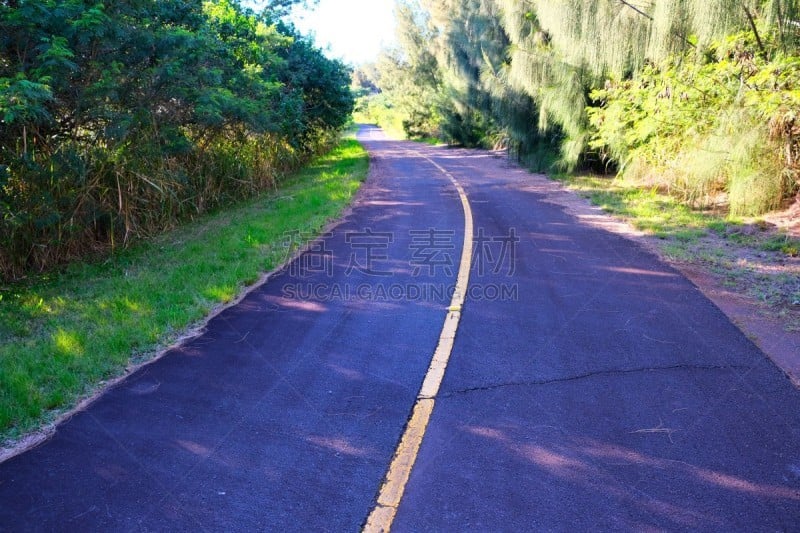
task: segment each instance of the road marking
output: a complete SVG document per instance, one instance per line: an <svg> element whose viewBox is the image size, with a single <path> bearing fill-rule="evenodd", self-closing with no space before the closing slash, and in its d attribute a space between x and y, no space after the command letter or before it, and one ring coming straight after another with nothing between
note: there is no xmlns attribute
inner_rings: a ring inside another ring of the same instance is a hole
<svg viewBox="0 0 800 533"><path fill-rule="evenodd" d="M453 175L430 158L423 155L421 156L429 162L448 177L458 192L463 208L465 221L462 254L455 288L442 329L437 347L417 398L410 418L394 456L379 494L376 507L372 510L364 528L364 533L389 532L404 492L426 431L453 347L468 286L471 266L473 245L473 219L471 207L467 196L463 188Z"/></svg>

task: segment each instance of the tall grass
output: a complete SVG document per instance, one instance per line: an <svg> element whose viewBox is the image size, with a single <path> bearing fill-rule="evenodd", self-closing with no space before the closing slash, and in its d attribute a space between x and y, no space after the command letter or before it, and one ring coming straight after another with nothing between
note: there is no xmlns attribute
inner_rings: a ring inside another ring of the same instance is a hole
<svg viewBox="0 0 800 533"><path fill-rule="evenodd" d="M165 156L162 147L141 143L129 148L62 146L54 153L35 158L18 160L8 167L9 174L0 193L0 205L4 200L8 210L0 220L0 279L11 280L86 256L94 256L123 247L140 238L146 238L224 205L273 188L286 173L299 167L330 144L334 132L325 131L301 150L289 144L286 139L268 134L258 135L219 136L210 143Z"/></svg>
<svg viewBox="0 0 800 533"><path fill-rule="evenodd" d="M731 217L754 216L776 209L793 189L793 184L787 179L780 146L769 138L766 126L740 110L729 111L716 118L717 124L713 131L702 133L685 133L675 145L658 147L656 156L636 157L623 169L622 176L628 183L637 183L647 187L653 186L672 195L693 208L726 207Z"/></svg>

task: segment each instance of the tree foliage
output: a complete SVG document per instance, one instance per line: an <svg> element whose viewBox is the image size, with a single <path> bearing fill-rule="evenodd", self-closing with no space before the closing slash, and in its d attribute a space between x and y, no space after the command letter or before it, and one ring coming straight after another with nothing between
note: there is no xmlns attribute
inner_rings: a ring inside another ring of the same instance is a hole
<svg viewBox="0 0 800 533"><path fill-rule="evenodd" d="M707 203L727 192L733 213L756 213L773 207L798 188L798 114L796 66L800 34L800 3L796 0L420 0L413 18L426 24L404 24L400 31L412 36L424 30L438 75L438 116L431 128L440 127L450 140L467 144L490 144L500 136L529 154L556 143L561 166L613 165L640 176L662 173L664 186L694 203ZM385 69L381 89L403 78L405 86L424 85L426 79L410 68ZM690 160L712 161L719 152L719 165L686 165ZM419 55L415 46L405 43L401 54ZM759 200L748 192L761 185ZM422 99L411 106L429 106Z"/></svg>
<svg viewBox="0 0 800 533"><path fill-rule="evenodd" d="M669 190L691 204L702 206L716 203L721 192L726 191L731 213L737 215L757 214L779 207L782 199L796 190L800 176L797 111L800 107L800 60L795 56L762 59L756 51L759 47L751 33L739 33L721 42L713 49L715 61L687 62L673 58L646 67L632 79L609 82L604 88L593 93L593 99L603 105L588 109L593 132L592 144L620 163L628 177Z"/></svg>
<svg viewBox="0 0 800 533"><path fill-rule="evenodd" d="M97 249L118 245L169 226L182 217L191 216L272 185L278 175L312 155L347 118L352 108L348 70L339 62L329 60L293 29L280 21L278 10L296 2L272 2L260 15L244 8L235 0L24 0L0 2L0 273L7 279Z"/></svg>

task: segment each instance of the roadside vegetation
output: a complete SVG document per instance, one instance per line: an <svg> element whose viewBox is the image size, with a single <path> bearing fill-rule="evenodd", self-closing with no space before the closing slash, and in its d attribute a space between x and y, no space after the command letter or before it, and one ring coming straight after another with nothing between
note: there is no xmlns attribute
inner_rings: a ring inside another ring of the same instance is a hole
<svg viewBox="0 0 800 533"><path fill-rule="evenodd" d="M354 122L364 124L378 124L389 136L394 138L415 140L403 129L403 116L400 110L395 107L385 94L375 93L377 94L365 94L357 98L354 111L353 118Z"/></svg>
<svg viewBox="0 0 800 533"><path fill-rule="evenodd" d="M91 393L104 381L118 376L131 366L148 360L216 307L236 298L245 287L287 259L305 239L317 234L331 220L340 215L367 174L368 156L354 139L346 139L327 155L314 160L307 168L282 180L277 190L261 194L256 198L202 217L179 228L110 255L100 262L74 262L62 270L31 276L16 283L0 286L0 439L5 442L43 424Z"/></svg>
<svg viewBox="0 0 800 533"><path fill-rule="evenodd" d="M236 297L244 287L286 259L302 238L285 245L289 234L311 236L342 211L366 173L367 156L354 140L339 141L354 106L348 66L328 58L284 19L289 10L301 0L267 0L258 14L238 0L111 2L88 0L0 1L0 436L4 441L36 428L138 362L146 361L218 306Z"/></svg>
<svg viewBox="0 0 800 533"><path fill-rule="evenodd" d="M508 0L400 0L398 10L399 46L362 71L382 92L360 105L391 130L401 126L409 137L438 137L455 144L509 149L524 164L537 171L591 170L618 174L642 190L655 189L692 208L721 210L734 217L759 215L784 206L797 195L800 182L800 5L794 0L709 0L630 2L615 0L516 1Z"/></svg>
<svg viewBox="0 0 800 533"><path fill-rule="evenodd" d="M400 110L394 104L388 94L382 93L378 87L372 80L377 78L377 70L372 66L368 65L354 70L351 79L351 88L355 101L353 115L353 122L361 124L378 124L390 136L396 138L407 138L407 134L403 129L403 116Z"/></svg>
<svg viewBox="0 0 800 533"><path fill-rule="evenodd" d="M438 144L443 142L440 138L433 136L434 132L425 130L416 130L409 126L406 113L406 108L397 105L396 98L387 92L381 91L371 79L377 79L378 73L374 65L365 65L354 70L352 78L352 88L355 99L353 118L355 123L380 125L384 132L391 137L397 139L404 139L434 144Z"/></svg>
<svg viewBox="0 0 800 533"><path fill-rule="evenodd" d="M341 63L329 59L281 18L296 0L269 0L261 14L242 7L238 0L115 2L88 0L28 0L0 2L0 281L11 282L76 259L97 257L154 235L214 209L276 187L282 176L329 148L352 111L353 101L349 86L350 71Z"/></svg>

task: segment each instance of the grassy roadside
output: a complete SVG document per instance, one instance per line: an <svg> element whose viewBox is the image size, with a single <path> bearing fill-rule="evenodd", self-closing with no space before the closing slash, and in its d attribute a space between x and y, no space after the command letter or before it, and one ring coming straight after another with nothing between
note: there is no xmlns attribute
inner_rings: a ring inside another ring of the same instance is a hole
<svg viewBox="0 0 800 533"><path fill-rule="evenodd" d="M673 261L701 266L719 279L723 285L733 291L755 300L763 305L765 313L781 320L788 331L800 331L800 246L800 239L791 236L765 219L734 219L714 212L694 210L666 195L653 190L641 189L618 179L590 176L557 175L553 178L559 180L607 212L626 220L636 228L656 237L655 242L663 255Z"/></svg>
<svg viewBox="0 0 800 533"><path fill-rule="evenodd" d="M51 420L96 389L105 380L121 375L129 365L148 360L218 305L234 299L245 286L258 280L261 274L278 266L292 252L287 246L287 234L313 235L344 210L368 172L368 155L355 140L349 139L302 171L284 181L279 190L192 223L116 255L101 264L74 264L61 273L39 276L11 286L0 286L0 440L9 441Z"/></svg>

